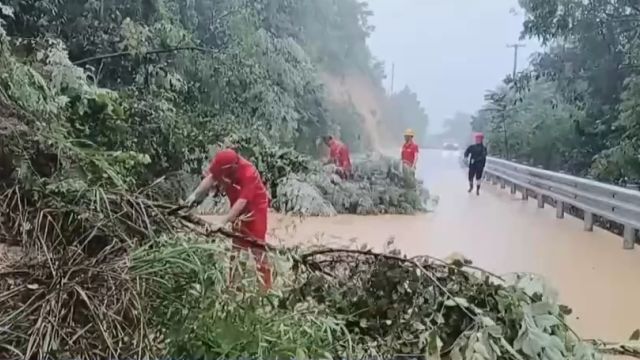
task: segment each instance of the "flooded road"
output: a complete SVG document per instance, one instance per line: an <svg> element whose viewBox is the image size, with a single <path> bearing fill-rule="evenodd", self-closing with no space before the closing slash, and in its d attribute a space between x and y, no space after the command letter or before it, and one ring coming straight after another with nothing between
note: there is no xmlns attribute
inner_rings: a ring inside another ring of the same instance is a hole
<svg viewBox="0 0 640 360"><path fill-rule="evenodd" d="M270 242L291 244L300 243L344 246L351 243L366 244L380 251L389 239L393 237L395 246L408 255L427 254L444 258L456 251L471 259L477 265L497 273L520 272L533 272L545 276L560 293L560 300L574 309L570 323L584 338L600 338L615 341L626 341L633 330L640 327L640 250L623 251L621 238L596 228L592 233L582 231L582 222L569 216L562 220L556 219L554 209L538 209L534 200L522 201L519 195L510 195L509 191L484 183L480 197L467 192L466 176L459 165L457 153L424 150L417 171L432 192L440 196L440 202L434 213L415 216L341 216L330 218L308 218L301 221L273 214L270 220Z"/></svg>

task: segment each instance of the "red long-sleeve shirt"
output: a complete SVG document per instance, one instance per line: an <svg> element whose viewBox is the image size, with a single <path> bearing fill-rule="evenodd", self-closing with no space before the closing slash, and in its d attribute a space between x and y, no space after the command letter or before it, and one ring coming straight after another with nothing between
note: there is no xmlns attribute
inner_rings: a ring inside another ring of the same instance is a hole
<svg viewBox="0 0 640 360"><path fill-rule="evenodd" d="M269 202L268 192L261 179L259 172L252 163L238 155L238 163L235 173L230 182L223 182L221 183L232 207L238 200L243 199L247 201L246 207L243 210L242 214L251 214L251 219L242 223L241 230L245 235L251 236L257 240L266 241L267 217ZM214 168L214 162L212 160L209 170L210 173L215 174L220 170Z"/></svg>
<svg viewBox="0 0 640 360"><path fill-rule="evenodd" d="M401 159L403 163L409 166L414 166L417 156L419 152L419 146L412 141L404 142L401 153Z"/></svg>
<svg viewBox="0 0 640 360"><path fill-rule="evenodd" d="M329 153L330 159L335 165L343 170L347 171L351 171L351 167L350 154L348 147L340 141L334 139L329 143L330 155Z"/></svg>

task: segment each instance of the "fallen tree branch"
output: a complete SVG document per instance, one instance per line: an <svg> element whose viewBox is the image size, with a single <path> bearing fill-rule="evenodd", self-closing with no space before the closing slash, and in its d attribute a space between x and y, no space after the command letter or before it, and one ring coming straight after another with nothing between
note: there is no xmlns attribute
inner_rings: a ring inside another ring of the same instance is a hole
<svg viewBox="0 0 640 360"><path fill-rule="evenodd" d="M473 265L461 263L459 266L451 264L444 260L428 255L420 255L409 258L406 258L388 254L371 252L367 250L345 249L339 249L328 248L324 249L321 249L307 253L302 257L305 258L312 257L317 255L321 255L340 252L345 253L376 256L398 261L411 262L417 261L417 259L422 258L437 262L449 267L458 269L459 268L469 268L489 275L499 280L504 281L502 277L489 271Z"/></svg>
<svg viewBox="0 0 640 360"><path fill-rule="evenodd" d="M593 345L600 353L619 356L625 356L640 359L640 343L636 342L632 344L630 343L622 343L610 342L593 339L588 339L584 341Z"/></svg>
<svg viewBox="0 0 640 360"><path fill-rule="evenodd" d="M215 49L192 46L186 46L184 47L179 47L164 49L157 49L144 52L140 54L144 56L149 55L169 53L185 51L211 52L216 52L219 50ZM128 56L132 56L136 54L136 52L130 51L121 51L123 52L118 52L100 55L98 55L73 62L74 65L80 65L89 62L98 60L102 60L115 57Z"/></svg>
<svg viewBox="0 0 640 360"><path fill-rule="evenodd" d="M345 249L336 249L328 248L314 251L304 254L301 259L304 263L309 258L320 255L343 253L378 257L410 264L417 267L420 271L424 273L438 286L464 311L471 317L476 318L468 313L465 307L461 306L453 296L434 278L431 275L426 269L415 260L417 258L425 258L440 263L444 266L460 270L464 269L465 267L473 269L492 276L504 282L504 278L478 267L462 263L459 265L453 265L441 259L427 255L422 255L411 258L407 258L389 254L377 253L367 250ZM563 319L554 315L554 317L562 323L576 338L581 339L580 335ZM529 299L534 300L530 295L526 294Z"/></svg>

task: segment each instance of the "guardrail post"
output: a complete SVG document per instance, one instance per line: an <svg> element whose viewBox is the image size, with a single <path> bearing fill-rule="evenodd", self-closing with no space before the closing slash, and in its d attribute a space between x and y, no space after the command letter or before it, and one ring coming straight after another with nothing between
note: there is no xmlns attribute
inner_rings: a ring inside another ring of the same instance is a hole
<svg viewBox="0 0 640 360"><path fill-rule="evenodd" d="M594 218L593 213L584 211L584 230L587 231L593 231Z"/></svg>
<svg viewBox="0 0 640 360"><path fill-rule="evenodd" d="M624 233L623 248L627 250L631 250L634 249L635 241L636 230L630 225L625 223L624 228Z"/></svg>
<svg viewBox="0 0 640 360"><path fill-rule="evenodd" d="M561 201L557 200L556 203L556 218L559 219L563 219L564 217L564 203Z"/></svg>
<svg viewBox="0 0 640 360"><path fill-rule="evenodd" d="M617 185L598 182L590 177L584 178L568 175L563 171L555 172L545 170L538 166L524 166L512 161L488 157L488 172L493 185L500 183L500 188L504 189L508 186L512 195L520 191L523 201L533 197L537 199L537 208L544 209L546 202L555 208L557 219L563 219L567 210L573 215L574 208L583 211L583 230L592 232L595 225L607 229L610 222L621 224L623 229L616 227L615 232L623 236L623 249L633 249L640 235L640 193ZM633 186L625 185L629 188L640 189L640 183ZM599 215L605 219L601 225Z"/></svg>
<svg viewBox="0 0 640 360"><path fill-rule="evenodd" d="M538 194L537 199L537 205L540 209L544 208L544 201L543 196L542 194Z"/></svg>

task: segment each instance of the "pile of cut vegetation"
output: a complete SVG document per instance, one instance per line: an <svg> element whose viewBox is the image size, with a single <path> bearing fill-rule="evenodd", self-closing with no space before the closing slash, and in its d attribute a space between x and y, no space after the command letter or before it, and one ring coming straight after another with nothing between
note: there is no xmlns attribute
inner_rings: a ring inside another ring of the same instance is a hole
<svg viewBox="0 0 640 360"><path fill-rule="evenodd" d="M307 174L293 174L281 179L278 185L274 205L278 210L299 215L316 216L331 216L335 214L357 214L362 215L385 214L410 214L431 211L437 203L437 197L432 197L421 181L410 171L403 171L400 160L379 154L367 154L353 159L353 179L342 180L336 174L332 165Z"/></svg>

